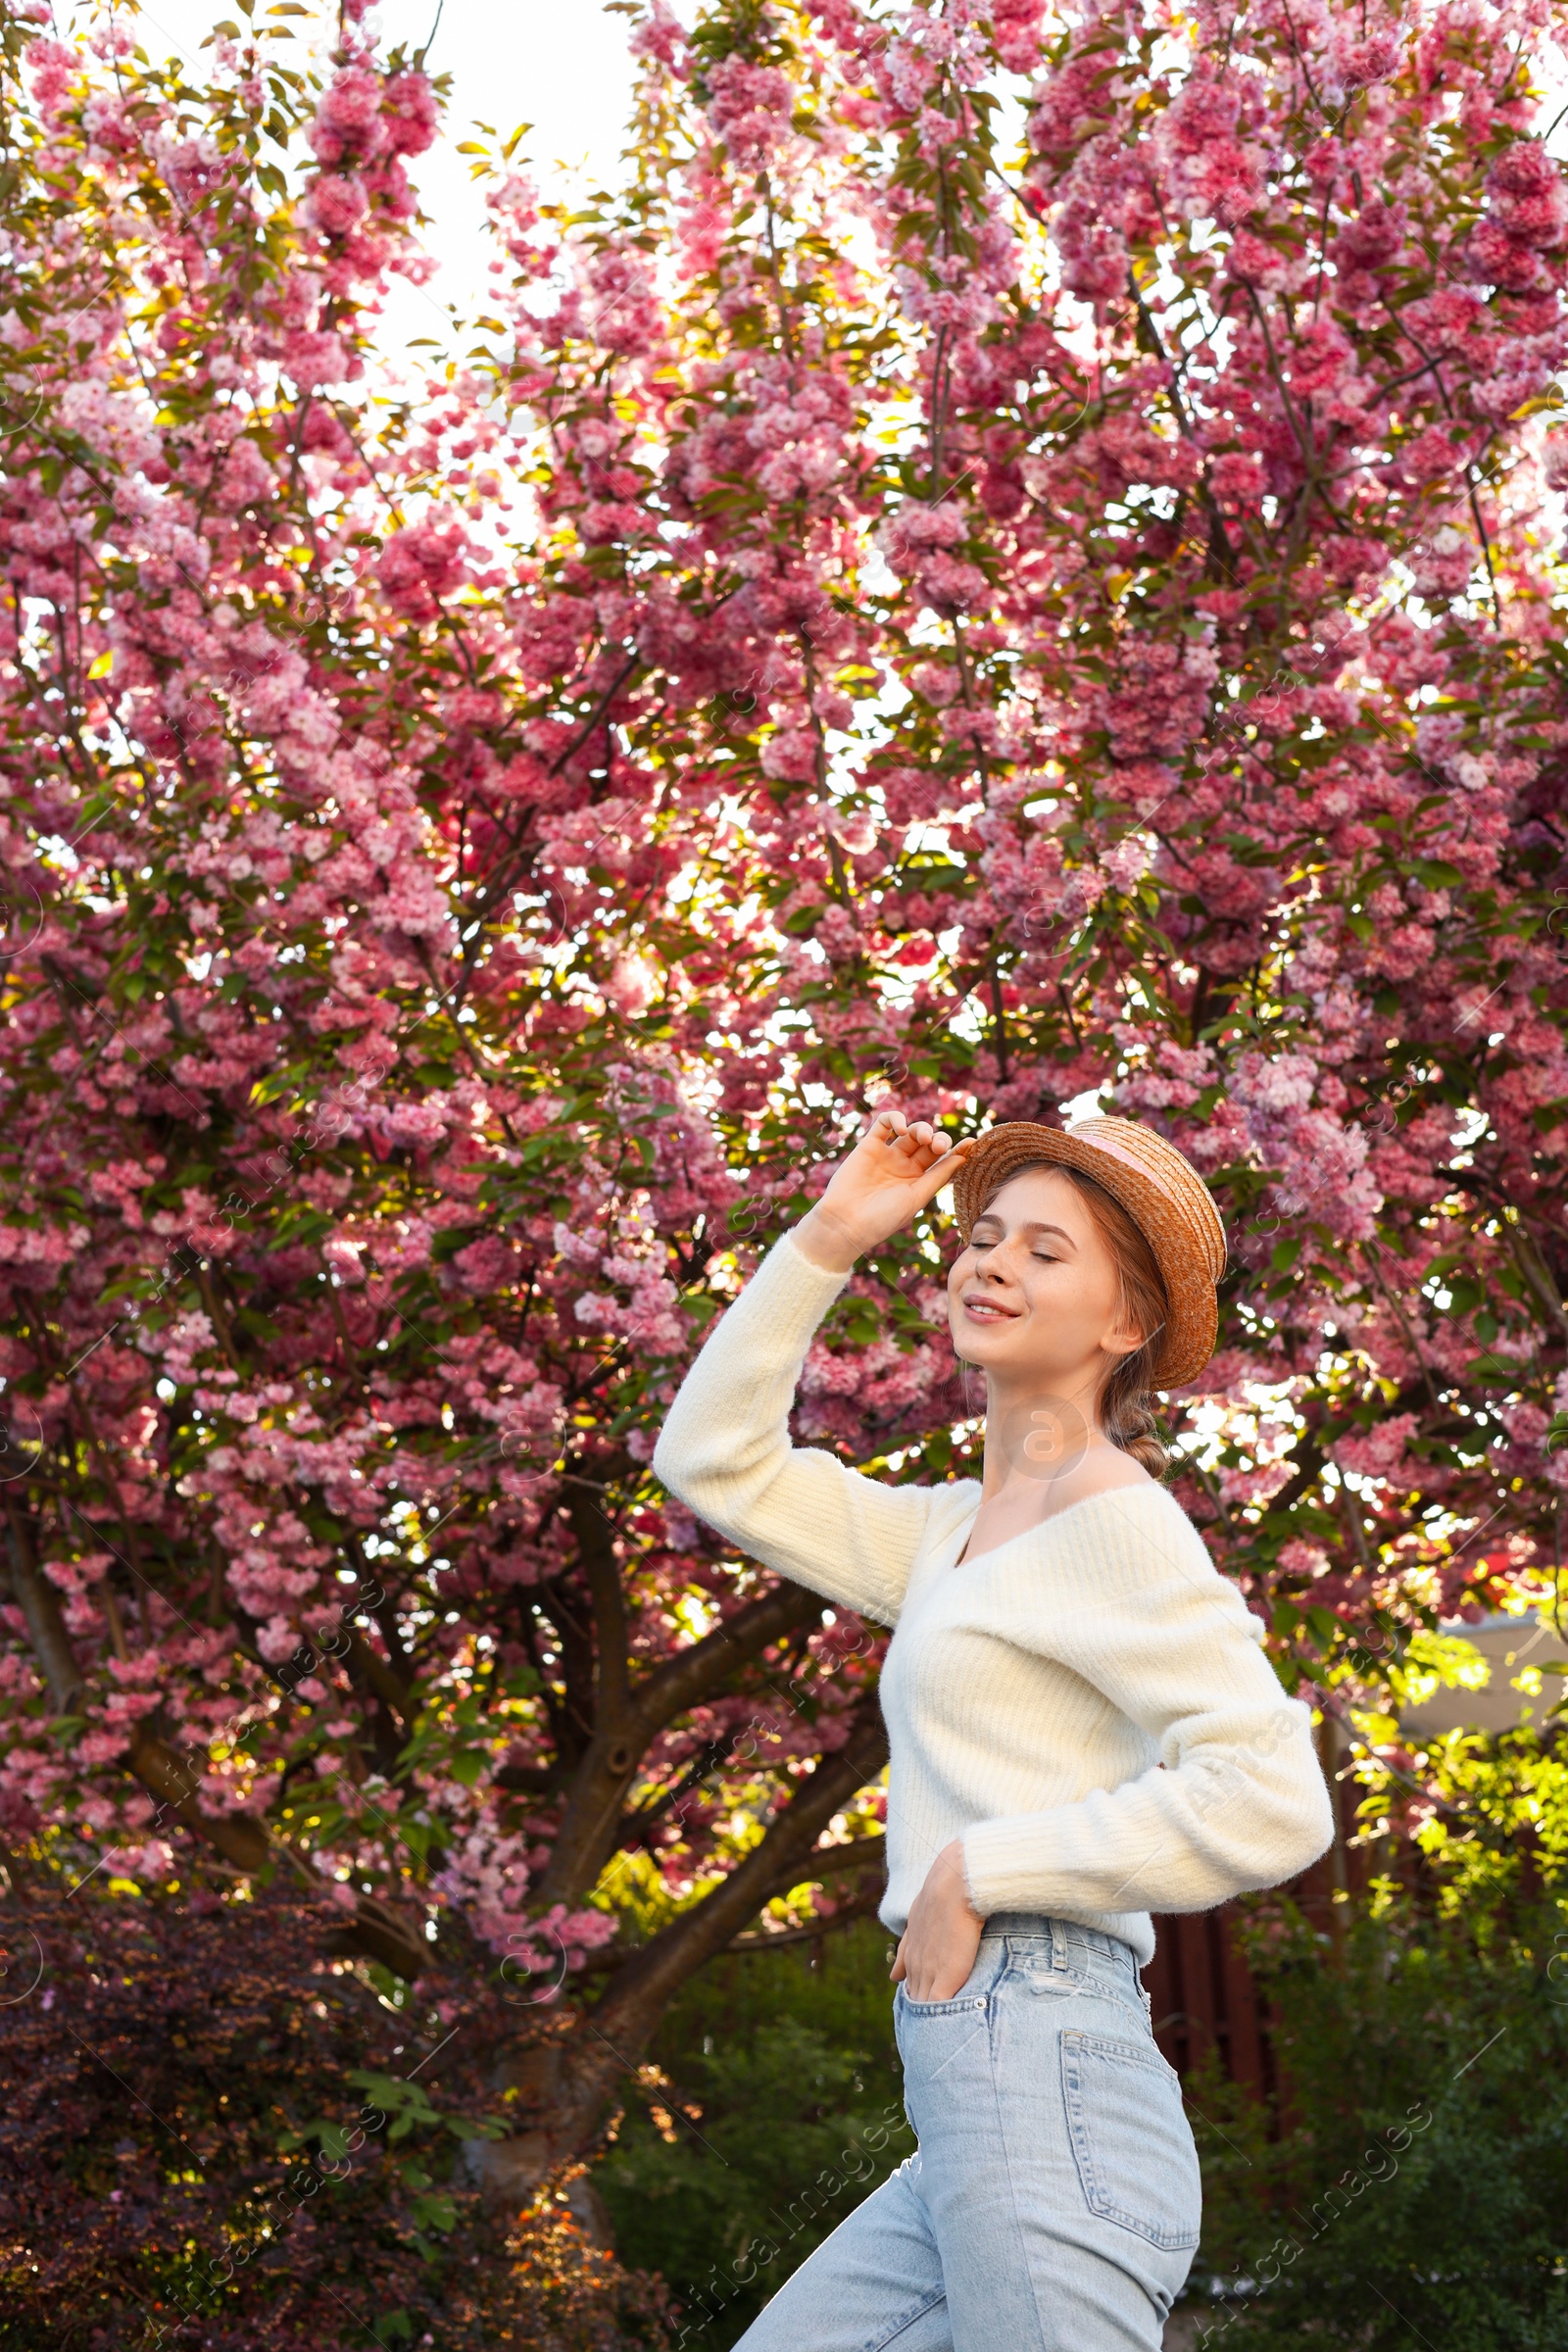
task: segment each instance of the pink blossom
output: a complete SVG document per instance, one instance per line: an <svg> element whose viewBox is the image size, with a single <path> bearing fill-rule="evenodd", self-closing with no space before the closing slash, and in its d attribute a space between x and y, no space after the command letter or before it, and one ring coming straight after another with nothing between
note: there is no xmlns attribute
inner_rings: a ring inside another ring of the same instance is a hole
<svg viewBox="0 0 1568 2352"><path fill-rule="evenodd" d="M731 53L710 68L707 78L710 94L708 109L709 120L740 169L755 170L766 161L788 131L794 93L786 75L773 68L751 65L738 53Z"/></svg>
<svg viewBox="0 0 1568 2352"><path fill-rule="evenodd" d="M388 540L376 566L382 587L393 610L406 617L419 621L433 617L442 599L453 592L466 575L468 554L467 536L459 523L431 521L401 530Z"/></svg>
<svg viewBox="0 0 1568 2352"><path fill-rule="evenodd" d="M369 201L364 181L353 174L322 172L312 183L306 205L307 217L326 235L344 235L359 225L368 211Z"/></svg>
<svg viewBox="0 0 1568 2352"><path fill-rule="evenodd" d="M351 157L363 162L378 154L387 141L387 125L382 115L383 87L379 74L367 67L355 65L340 69L328 83L319 102L310 142L322 165L335 165Z"/></svg>
<svg viewBox="0 0 1568 2352"><path fill-rule="evenodd" d="M330 331L301 332L290 334L285 343L285 362L292 376L302 390L316 389L326 384L342 380L349 371L348 357L341 338Z"/></svg>
<svg viewBox="0 0 1568 2352"><path fill-rule="evenodd" d="M219 1880L187 1827L167 1845L134 1759L150 1725L193 1761L203 1818L272 1825L315 1789L323 1921L351 1939L362 1891L504 1957L504 1984L575 2003L574 1971L617 1931L615 1868L633 1847L694 1905L756 1812L756 1758L708 1765L756 1721L794 1770L843 1747L876 1656L805 1629L820 1706L789 1709L747 1655L653 1728L615 1807L623 1847L564 1856L614 1592L636 1690L766 1586L652 1480L653 1437L702 1336L884 1099L960 1130L1093 1100L1170 1134L1211 1185L1229 1237L1219 1351L1168 1412L1220 1466L1177 1486L1291 1677L1299 1595L1346 1629L1333 1673L1369 1617L1539 1601L1568 1457L1549 1436L1568 1384L1542 1270L1564 1231L1568 1024L1557 919L1568 723L1555 659L1554 503L1568 467L1543 404L1568 360L1563 204L1529 11L1199 13L1192 49L1021 0L899 15L814 0L785 44L718 57L657 5L632 35L667 162L591 219L557 220L516 156L484 182L494 243L481 329L389 399L376 363L396 276L421 276L416 172L438 110L422 74L384 71L359 5L279 188L234 134L240 55L171 102L114 31L27 49L7 256L29 301L0 323L8 380L0 710L7 990L0 1473L59 1639L0 1604L1 1805L18 1839L125 1853L150 1886ZM815 1334L797 1407L800 1440L922 1480L977 1466L925 1232L892 1237ZM1029 124L1024 172L998 175L990 106ZM256 300L235 300L233 241L276 261ZM52 1740L65 1643L80 1737ZM543 1921L536 1892L554 1860L571 1885Z"/></svg>
<svg viewBox="0 0 1568 2352"><path fill-rule="evenodd" d="M401 155L415 156L425 152L434 140L439 122L439 106L427 75L408 69L387 78L382 94L382 114L387 143Z"/></svg>

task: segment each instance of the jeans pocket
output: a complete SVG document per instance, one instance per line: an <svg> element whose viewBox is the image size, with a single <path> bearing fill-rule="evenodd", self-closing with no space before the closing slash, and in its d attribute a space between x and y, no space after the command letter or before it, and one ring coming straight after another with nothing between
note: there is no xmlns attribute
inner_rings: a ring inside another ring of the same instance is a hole
<svg viewBox="0 0 1568 2352"><path fill-rule="evenodd" d="M900 1983L894 2001L894 2032L903 2072L903 2096L907 2121L923 2146L956 2113L972 2107L989 2085L992 2004L987 1991L963 1991L949 2001L920 2003L908 1998Z"/></svg>
<svg viewBox="0 0 1568 2352"><path fill-rule="evenodd" d="M895 2012L901 2007L908 2016L922 2018L943 2016L980 2010L986 2007L988 1995L984 1992L972 1993L964 1991L946 2001L921 2002L908 1997L901 1982L895 1990Z"/></svg>
<svg viewBox="0 0 1568 2352"><path fill-rule="evenodd" d="M1152 2045L1069 2029L1061 2037L1061 2070L1068 2130L1086 2201L1093 2212L1164 2250L1191 2250L1199 2243L1201 2206L1200 2177L1192 2132L1185 2114L1179 2079Z"/></svg>

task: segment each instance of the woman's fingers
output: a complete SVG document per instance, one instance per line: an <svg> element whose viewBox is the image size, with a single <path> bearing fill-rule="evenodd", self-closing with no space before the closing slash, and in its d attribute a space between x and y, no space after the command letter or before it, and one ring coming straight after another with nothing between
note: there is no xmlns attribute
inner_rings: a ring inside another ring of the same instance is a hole
<svg viewBox="0 0 1568 2352"><path fill-rule="evenodd" d="M942 1131L926 1120L907 1121L900 1111L890 1109L878 1113L872 1124L871 1133L875 1139L899 1152L902 1156L912 1159L928 1152L942 1153L948 1147L948 1139Z"/></svg>
<svg viewBox="0 0 1568 2352"><path fill-rule="evenodd" d="M954 1178L961 1167L970 1148L970 1143L963 1143L945 1151L938 1148L923 1167L910 1169L910 1173L919 1183L914 1204L922 1206L936 1197Z"/></svg>
<svg viewBox="0 0 1568 2352"><path fill-rule="evenodd" d="M892 1108L876 1113L868 1137L896 1153L906 1177L926 1179L940 1166L945 1173L927 1189L927 1198L949 1181L977 1142L972 1138L954 1144L945 1131L926 1120L907 1121L904 1114Z"/></svg>

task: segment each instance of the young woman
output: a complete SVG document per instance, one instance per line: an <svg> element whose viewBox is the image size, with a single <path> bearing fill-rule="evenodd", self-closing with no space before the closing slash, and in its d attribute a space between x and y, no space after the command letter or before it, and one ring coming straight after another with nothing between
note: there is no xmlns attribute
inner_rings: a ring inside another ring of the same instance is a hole
<svg viewBox="0 0 1568 2352"><path fill-rule="evenodd" d="M1260 1648L1262 1631L1157 1476L1152 1392L1193 1381L1213 1349L1224 1233L1200 1178L1152 1130L1110 1117L1060 1130L1014 1122L950 1152L932 1128L885 1110L711 1335L671 1408L654 1462L668 1489L754 1557L868 1618L895 1626L880 1685L891 1749L883 1921L897 1936L895 2025L917 2151L788 2279L742 2341L753 2352L1152 2352L1200 2236L1200 2173L1177 2079L1155 2047L1141 1972L1154 1948L1149 1912L1199 1910L1298 1873L1329 1843L1333 1822L1303 1705L1286 1699ZM951 1181L962 1244L947 1284L954 1346L986 1381L984 1478L937 1487L884 1486L788 1439L791 1399L811 1336L861 1252L886 1240Z"/></svg>

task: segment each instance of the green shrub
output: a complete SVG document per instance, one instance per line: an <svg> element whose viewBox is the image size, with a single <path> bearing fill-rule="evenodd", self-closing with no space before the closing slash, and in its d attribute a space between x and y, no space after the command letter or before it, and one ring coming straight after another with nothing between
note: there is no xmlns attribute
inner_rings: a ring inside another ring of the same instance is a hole
<svg viewBox="0 0 1568 2352"><path fill-rule="evenodd" d="M1568 1918L1561 1907L1434 1920L1414 1897L1350 1915L1338 1952L1286 1902L1269 1896L1253 1905L1242 1933L1260 1991L1269 2003L1284 2094L1276 2107L1252 2097L1210 2065L1187 2084L1205 2180L1204 2231L1186 2299L1202 2352L1267 2352L1315 2346L1393 2352L1568 2352ZM802 2258L913 2147L902 2114L884 1936L872 1926L830 1942L819 1970L796 1950L728 1961L697 1983L673 2011L656 2053L664 2081L630 2113L598 2175L624 2263L662 2274L681 2306L676 2333L690 2352L725 2352Z"/></svg>
<svg viewBox="0 0 1568 2352"><path fill-rule="evenodd" d="M690 1986L665 2021L654 2057L663 2081L628 2109L614 2145L596 2174L623 2263L660 2272L681 2307L677 2337L692 2352L724 2352L792 2271L914 2146L903 2110L884 1932L869 1923L830 1940L814 1967L808 1947L730 1958Z"/></svg>
<svg viewBox="0 0 1568 2352"><path fill-rule="evenodd" d="M1568 1948L1560 1906L1507 1929L1417 1919L1409 1907L1352 1921L1338 1958L1288 1906L1268 1902L1253 1913L1249 1957L1275 2013L1274 2041L1287 2090L1277 2118L1210 2068L1188 2088L1205 2178L1205 2227L1187 2300L1210 2308L1197 2340L1210 2352L1322 2344L1374 2352L1412 2352L1424 2342L1447 2352L1568 2352L1568 1980L1553 1958Z"/></svg>

